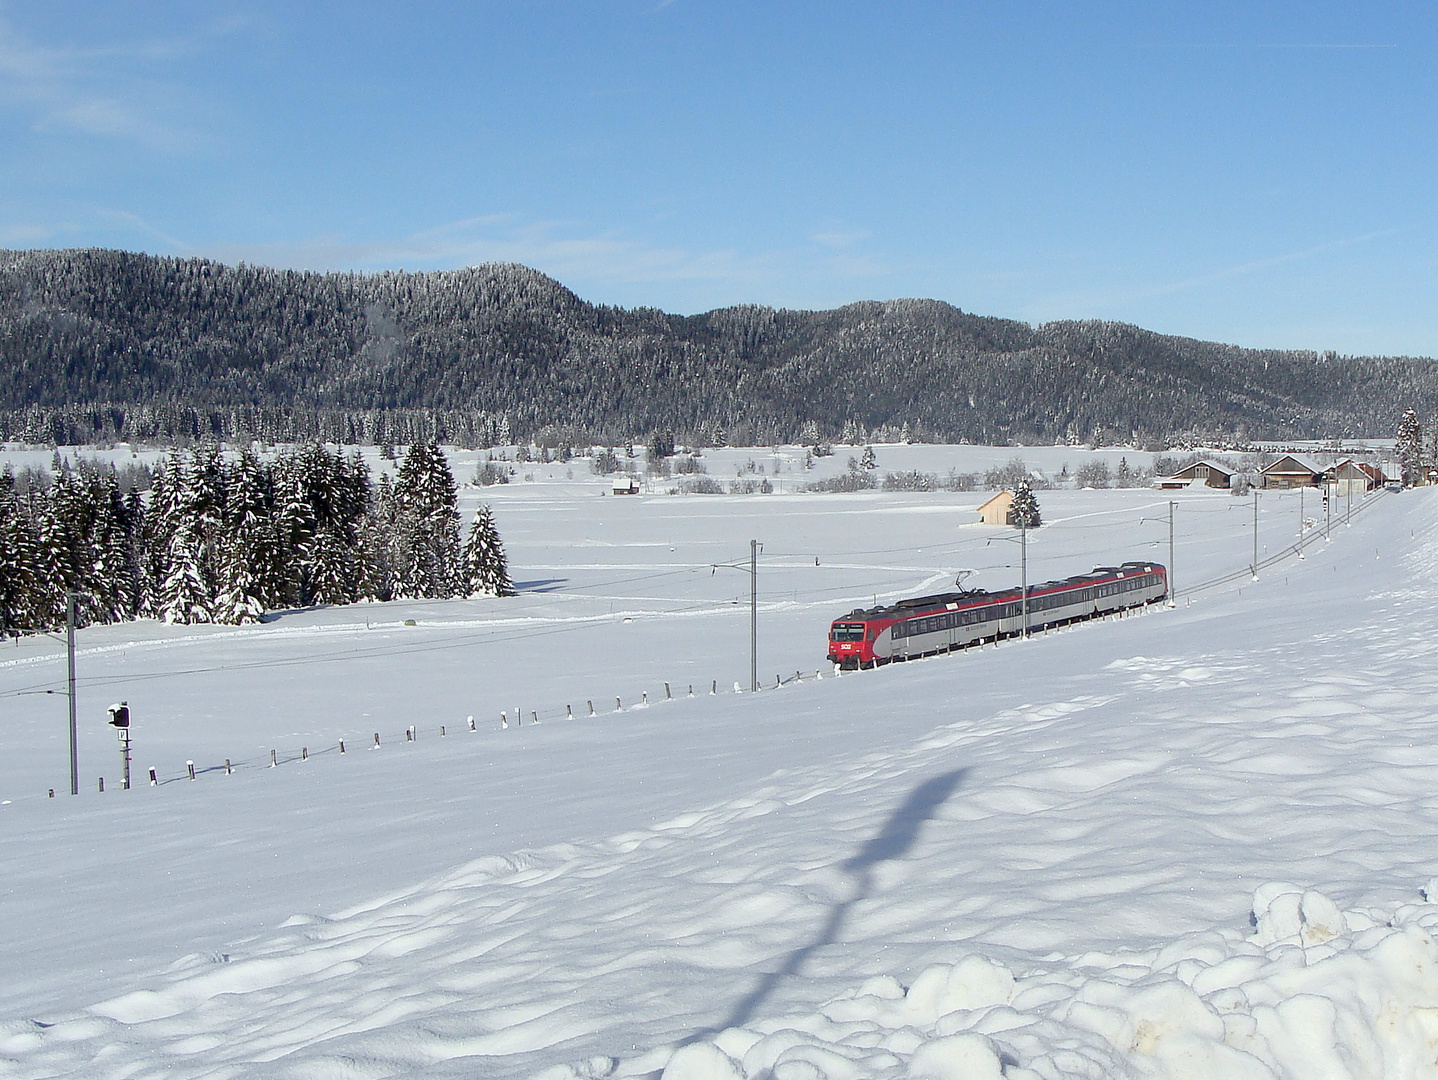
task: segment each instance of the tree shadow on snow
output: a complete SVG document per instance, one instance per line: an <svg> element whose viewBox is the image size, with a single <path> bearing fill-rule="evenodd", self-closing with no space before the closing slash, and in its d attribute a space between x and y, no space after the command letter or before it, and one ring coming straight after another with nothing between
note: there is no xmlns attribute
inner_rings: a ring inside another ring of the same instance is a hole
<svg viewBox="0 0 1438 1080"><path fill-rule="evenodd" d="M903 858L911 850L923 825L931 819L960 786L968 769L960 769L934 776L916 787L886 821L883 828L854 855L839 865L853 879L855 887L849 898L834 904L822 929L815 939L793 950L776 970L763 975L754 989L739 1001L719 1025L694 1034L684 1042L691 1043L729 1028L742 1026L752 1019L783 980L800 973L812 954L837 941L852 908L870 898L874 890L873 869L878 863Z"/></svg>
<svg viewBox="0 0 1438 1080"><path fill-rule="evenodd" d="M517 593L546 593L556 591L570 579L564 578L548 578L529 581L512 582L512 586Z"/></svg>

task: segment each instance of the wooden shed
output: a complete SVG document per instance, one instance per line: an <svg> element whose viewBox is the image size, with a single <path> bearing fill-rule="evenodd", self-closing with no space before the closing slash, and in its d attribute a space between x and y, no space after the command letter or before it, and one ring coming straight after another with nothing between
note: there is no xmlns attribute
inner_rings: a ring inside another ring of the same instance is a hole
<svg viewBox="0 0 1438 1080"><path fill-rule="evenodd" d="M1323 476L1323 470L1306 460L1293 455L1284 455L1266 467L1261 472L1261 487L1268 489L1290 489L1302 487L1315 487L1321 484Z"/></svg>
<svg viewBox="0 0 1438 1080"><path fill-rule="evenodd" d="M1013 494L1006 490L1000 492L978 508L982 524L1001 525L1011 524L1010 517L1013 500Z"/></svg>
<svg viewBox="0 0 1438 1080"><path fill-rule="evenodd" d="M1229 489L1233 471L1215 462L1200 460L1170 476L1157 478L1156 486L1162 489L1177 489L1192 486L1204 486L1221 489Z"/></svg>

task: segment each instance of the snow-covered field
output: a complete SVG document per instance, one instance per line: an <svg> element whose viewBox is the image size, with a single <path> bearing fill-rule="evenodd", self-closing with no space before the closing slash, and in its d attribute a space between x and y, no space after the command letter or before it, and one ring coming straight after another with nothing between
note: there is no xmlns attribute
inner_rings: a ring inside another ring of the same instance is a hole
<svg viewBox="0 0 1438 1080"><path fill-rule="evenodd" d="M1434 747L1438 500L1428 491L1372 496L1350 522L1310 531L1306 554L1192 595L1186 590L1250 565L1253 502L1212 492L1041 491L1046 526L1029 536L1031 582L1133 557L1168 561L1169 500L1174 500L1176 606L968 653L836 677L823 663L827 622L857 605L945 587L961 569L989 588L1017 582L1014 530L971 524L984 493L606 497L580 461L574 475L463 492L493 505L522 595L506 600L374 605L286 614L258 628L99 626L78 634L81 792L70 796L60 642L27 638L0 654L0 1076L489 1077L840 1080L862 1077L1362 1077L1438 1075L1438 903ZM1014 456L1006 449L897 447L880 469L978 470ZM1298 538L1297 493L1259 499L1260 561ZM119 757L104 706L122 698L134 713L136 788L118 791ZM759 539L759 693L749 694L748 563Z"/></svg>

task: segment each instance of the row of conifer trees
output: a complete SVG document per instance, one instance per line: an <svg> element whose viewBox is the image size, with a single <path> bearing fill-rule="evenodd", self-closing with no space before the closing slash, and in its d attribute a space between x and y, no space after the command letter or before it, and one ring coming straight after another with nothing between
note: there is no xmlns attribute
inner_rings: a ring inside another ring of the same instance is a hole
<svg viewBox="0 0 1438 1080"><path fill-rule="evenodd" d="M66 594L73 594L80 625L152 617L175 623L245 623L277 609L372 600L509 595L512 590L502 543L487 505L479 509L463 542L454 477L442 452L435 443L412 443L392 480L385 473L375 485L364 462L313 443L265 460L248 451L228 460L213 445L191 453L173 452L156 474L149 494L123 493L116 475L87 463L62 471L46 489L22 491L9 470L0 476L0 634L50 630L66 623Z"/></svg>

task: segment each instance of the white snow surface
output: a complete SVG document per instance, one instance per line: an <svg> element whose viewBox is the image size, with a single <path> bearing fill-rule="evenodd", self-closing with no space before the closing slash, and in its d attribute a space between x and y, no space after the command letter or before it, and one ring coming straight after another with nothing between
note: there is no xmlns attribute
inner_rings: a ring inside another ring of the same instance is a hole
<svg viewBox="0 0 1438 1080"><path fill-rule="evenodd" d="M1357 1078L1438 1076L1438 815L1434 803L1438 690L1438 500L1430 490L1371 496L1351 522L1311 533L1306 553L1190 597L1184 590L1250 564L1253 503L1218 492L1178 493L1176 605L993 647L837 677L823 661L828 621L863 603L945 588L961 568L989 588L1017 582L1014 531L970 524L986 494L607 497L589 479L464 492L492 503L522 595L506 600L393 604L286 613L261 627L94 626L78 634L81 796L68 796L64 687L63 645L29 638L0 657L0 1077L483 1077L846 1080L861 1078ZM1167 492L1040 492L1046 525L1029 536L1030 582L1131 558L1167 559ZM1298 533L1297 493L1260 498L1260 560L1280 552ZM104 706L125 698L134 716L136 786L124 792ZM748 574L749 538L765 542L759 570L760 694L748 691Z"/></svg>

